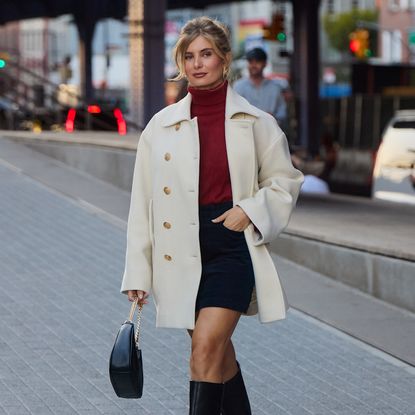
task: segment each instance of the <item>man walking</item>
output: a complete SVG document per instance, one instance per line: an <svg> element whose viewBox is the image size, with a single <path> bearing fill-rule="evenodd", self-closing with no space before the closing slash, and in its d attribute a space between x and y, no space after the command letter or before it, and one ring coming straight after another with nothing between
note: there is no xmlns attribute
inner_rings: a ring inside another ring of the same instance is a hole
<svg viewBox="0 0 415 415"><path fill-rule="evenodd" d="M246 56L248 63L249 78L242 78L235 82L233 86L236 91L250 102L249 103L269 113L275 117L282 127L285 123L287 115L287 109L285 100L282 94L281 86L275 81L264 78L263 73L265 67L267 63L267 53L261 48L255 48L247 52Z"/></svg>

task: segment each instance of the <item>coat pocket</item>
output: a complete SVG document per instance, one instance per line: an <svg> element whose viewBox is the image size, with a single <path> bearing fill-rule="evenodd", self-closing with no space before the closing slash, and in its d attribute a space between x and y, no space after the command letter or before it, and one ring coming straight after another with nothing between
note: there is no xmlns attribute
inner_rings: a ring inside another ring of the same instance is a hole
<svg viewBox="0 0 415 415"><path fill-rule="evenodd" d="M152 246L153 250L154 248L154 228L153 209L153 201L154 200L150 199L148 207L149 226L149 236Z"/></svg>

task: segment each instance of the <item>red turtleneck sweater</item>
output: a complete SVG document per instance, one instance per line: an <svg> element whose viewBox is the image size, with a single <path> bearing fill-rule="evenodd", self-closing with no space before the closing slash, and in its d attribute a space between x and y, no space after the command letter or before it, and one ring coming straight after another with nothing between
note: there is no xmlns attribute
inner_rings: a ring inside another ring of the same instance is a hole
<svg viewBox="0 0 415 415"><path fill-rule="evenodd" d="M199 193L199 204L203 205L215 203L219 203L232 200L231 183L226 148L225 135L225 110L227 87L228 84L226 80L224 83L214 89L199 89L192 87L187 87L192 96L191 109L191 117L197 117L198 123L200 150Z"/></svg>

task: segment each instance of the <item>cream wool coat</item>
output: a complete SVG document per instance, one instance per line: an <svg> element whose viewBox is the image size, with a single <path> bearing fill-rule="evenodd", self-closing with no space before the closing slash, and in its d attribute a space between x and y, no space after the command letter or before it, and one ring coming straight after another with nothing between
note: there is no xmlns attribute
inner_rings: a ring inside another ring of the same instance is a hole
<svg viewBox="0 0 415 415"><path fill-rule="evenodd" d="M126 294L128 290L142 290L152 293L157 311L156 326L193 329L195 324L195 305L201 274L201 258L199 240L198 201L199 159L199 143L197 118L191 119L190 111L191 95L189 94L180 101L163 109L152 118L142 133L138 145L134 173L128 222L126 260L121 292ZM239 205L249 217L254 225L250 224L244 232L254 268L255 287L247 315L259 314L259 319L263 323L285 318L288 306L282 286L267 246L287 225L303 180L303 175L292 166L286 138L273 117L251 105L229 86L227 92L225 118L225 135L234 206Z"/></svg>

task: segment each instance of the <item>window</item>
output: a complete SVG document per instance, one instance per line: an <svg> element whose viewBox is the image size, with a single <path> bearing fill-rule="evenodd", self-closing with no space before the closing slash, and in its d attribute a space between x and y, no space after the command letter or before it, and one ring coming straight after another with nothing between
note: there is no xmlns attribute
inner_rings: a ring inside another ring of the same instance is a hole
<svg viewBox="0 0 415 415"><path fill-rule="evenodd" d="M382 31L382 57L386 62L390 62L392 58L391 47L391 33L388 31Z"/></svg>
<svg viewBox="0 0 415 415"><path fill-rule="evenodd" d="M396 30L392 31L392 45L391 43L392 49L392 55L391 57L393 62L401 62L402 60L402 34L400 30Z"/></svg>
<svg viewBox="0 0 415 415"><path fill-rule="evenodd" d="M397 12L398 11L405 11L409 9L410 2L412 6L415 2L412 0L389 0L389 10Z"/></svg>
<svg viewBox="0 0 415 415"><path fill-rule="evenodd" d="M400 0L400 9L404 11L407 10L408 10L409 4L409 0Z"/></svg>
<svg viewBox="0 0 415 415"><path fill-rule="evenodd" d="M400 7L400 0L389 0L388 7L389 5L389 10L394 11L399 11Z"/></svg>

